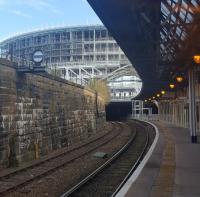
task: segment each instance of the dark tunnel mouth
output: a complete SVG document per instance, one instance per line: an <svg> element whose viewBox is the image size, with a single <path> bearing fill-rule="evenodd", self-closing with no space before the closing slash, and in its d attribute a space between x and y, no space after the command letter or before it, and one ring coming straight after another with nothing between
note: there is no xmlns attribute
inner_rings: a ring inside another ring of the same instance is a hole
<svg viewBox="0 0 200 197"><path fill-rule="evenodd" d="M106 120L109 121L122 121L127 119L130 114L131 116L132 110L132 103L131 101L129 102L111 102L106 105Z"/></svg>
<svg viewBox="0 0 200 197"><path fill-rule="evenodd" d="M106 121L124 121L128 119L132 114L132 102L130 101L126 101L128 102L111 102L106 105ZM144 107L148 107L152 108L152 113L154 114L158 114L158 109L156 105L155 104L147 105L149 104L144 104Z"/></svg>

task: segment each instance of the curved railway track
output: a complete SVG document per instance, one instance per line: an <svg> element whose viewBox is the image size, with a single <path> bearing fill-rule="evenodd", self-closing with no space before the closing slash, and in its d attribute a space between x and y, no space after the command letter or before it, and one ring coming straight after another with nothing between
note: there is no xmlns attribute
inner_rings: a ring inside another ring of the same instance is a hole
<svg viewBox="0 0 200 197"><path fill-rule="evenodd" d="M120 189L139 164L143 157L149 146L149 134L146 130L145 126L140 123L137 123L137 126L135 124L129 123L129 126L137 127L130 140L128 141L126 145L111 158L100 167L88 176L83 180L69 190L60 196L63 197L68 197L66 196L75 197L100 197L115 196Z"/></svg>
<svg viewBox="0 0 200 197"><path fill-rule="evenodd" d="M3 196L9 192L14 191L32 182L48 175L62 167L91 152L108 143L112 140L116 138L120 133L122 128L122 123L113 123L113 126L111 131L93 140L71 150L68 150L50 158L49 158L37 163L20 169L7 174L3 175L0 176L0 196Z"/></svg>

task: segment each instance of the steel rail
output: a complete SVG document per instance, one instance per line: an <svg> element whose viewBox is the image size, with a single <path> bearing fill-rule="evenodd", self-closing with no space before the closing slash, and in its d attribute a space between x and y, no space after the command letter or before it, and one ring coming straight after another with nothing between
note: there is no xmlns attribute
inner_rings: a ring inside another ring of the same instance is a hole
<svg viewBox="0 0 200 197"><path fill-rule="evenodd" d="M6 194L8 193L6 192L10 192L22 187L40 178L44 177L58 169L82 157L93 151L102 146L108 143L119 135L120 131L119 129L119 132L110 138L106 140L98 145L96 145L88 150L87 150L82 154L74 157L68 161L61 163L57 162L57 166L53 167L49 167L51 168L47 170L31 177L28 179L21 182L20 181L17 183L7 188L1 190L0 192L0 196ZM10 176L12 178L13 175L17 174L19 174L14 172L14 174L10 173L12 174L5 175L7 176L3 179L2 177L2 182L5 181L9 180ZM37 166L34 165L30 167L28 167L28 169L35 169L33 168L41 165L39 164L35 165ZM26 172L27 168L25 168L24 169L19 172ZM97 141L97 139L95 139L95 140L90 143L92 143ZM45 161L41 164L49 162L47 161ZM82 145L81 147L83 147ZM73 152L72 150L71 152Z"/></svg>
<svg viewBox="0 0 200 197"><path fill-rule="evenodd" d="M136 138L137 134L137 131L136 131L129 141L113 156L102 165L98 168L85 178L73 187L59 197L67 197L74 193L76 191L80 188L85 184L89 182L94 177L97 175L106 168L109 164L115 160L124 152L125 152L132 143Z"/></svg>
<svg viewBox="0 0 200 197"><path fill-rule="evenodd" d="M71 149L66 150L61 153L57 154L56 155L42 160L43 161L38 161L37 163L31 164L16 170L12 171L9 173L4 175L0 175L0 180L5 179L27 170L29 169L33 169L31 168L36 167L42 164L55 159L65 155L81 148L85 146L93 143L105 137L111 132L113 128L111 128L111 131L109 131L106 133L92 140L91 139L87 142ZM113 123L112 121L112 125L113 127Z"/></svg>
<svg viewBox="0 0 200 197"><path fill-rule="evenodd" d="M117 194L124 185L129 178L133 173L139 165L144 156L144 155L146 152L148 148L149 142L149 133L147 133L147 137L145 145L140 155L134 165L131 169L127 175L115 191L112 195L111 197L113 197L117 195Z"/></svg>

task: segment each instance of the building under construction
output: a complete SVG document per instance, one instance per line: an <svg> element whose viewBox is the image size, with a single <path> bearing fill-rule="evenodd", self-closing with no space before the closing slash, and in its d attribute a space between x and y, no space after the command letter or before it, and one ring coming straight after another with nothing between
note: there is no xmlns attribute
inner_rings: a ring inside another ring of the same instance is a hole
<svg viewBox="0 0 200 197"><path fill-rule="evenodd" d="M30 32L15 36L11 38L7 39L0 43L1 56L6 57L15 57L32 61L34 51L42 51L43 57L42 66L46 66L51 74L57 75L61 77L79 84L86 85L90 79L95 78L105 80L107 80L111 89L111 95L114 100L126 100L135 97L140 91L142 83L130 62L111 35L104 26L98 25L94 26L64 27Z"/></svg>

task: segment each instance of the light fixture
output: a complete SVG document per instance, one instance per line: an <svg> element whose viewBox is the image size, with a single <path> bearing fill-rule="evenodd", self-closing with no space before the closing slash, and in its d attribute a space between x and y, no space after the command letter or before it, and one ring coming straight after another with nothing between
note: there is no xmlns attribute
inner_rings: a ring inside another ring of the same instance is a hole
<svg viewBox="0 0 200 197"><path fill-rule="evenodd" d="M173 88L174 90L175 86L174 84L170 84L169 86L172 90Z"/></svg>
<svg viewBox="0 0 200 197"><path fill-rule="evenodd" d="M147 101L148 100L143 101L146 103Z"/></svg>
<svg viewBox="0 0 200 197"><path fill-rule="evenodd" d="M151 98L155 99L155 95L154 97Z"/></svg>
<svg viewBox="0 0 200 197"><path fill-rule="evenodd" d="M160 97L160 94L155 95L158 97Z"/></svg>
<svg viewBox="0 0 200 197"><path fill-rule="evenodd" d="M161 92L162 95L166 94L166 93L163 89Z"/></svg>
<svg viewBox="0 0 200 197"><path fill-rule="evenodd" d="M151 98L149 98L149 101L151 101Z"/></svg>
<svg viewBox="0 0 200 197"><path fill-rule="evenodd" d="M200 54L196 55L195 56L194 54L193 59L196 64L200 64Z"/></svg>
<svg viewBox="0 0 200 197"><path fill-rule="evenodd" d="M181 83L183 81L183 77L179 76L177 76L176 79L177 82Z"/></svg>

